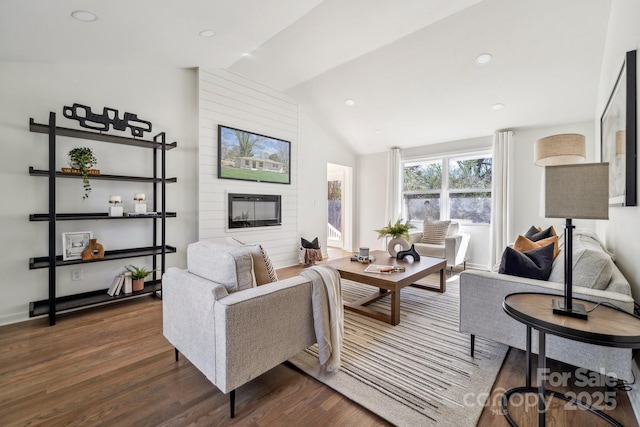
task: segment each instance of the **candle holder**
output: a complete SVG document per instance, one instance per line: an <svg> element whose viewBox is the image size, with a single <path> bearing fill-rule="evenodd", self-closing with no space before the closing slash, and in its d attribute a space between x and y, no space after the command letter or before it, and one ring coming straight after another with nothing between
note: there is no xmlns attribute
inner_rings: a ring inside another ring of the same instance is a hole
<svg viewBox="0 0 640 427"><path fill-rule="evenodd" d="M144 193L134 193L134 197L133 198L135 202L136 202L134 206L135 210L135 213L141 213L143 214L147 212L146 205L146 204L141 202L146 201L146 197Z"/></svg>
<svg viewBox="0 0 640 427"><path fill-rule="evenodd" d="M115 217L119 216L123 216L123 207L118 205L122 203L122 200L120 196L110 196L109 201L110 205L111 203L113 205L109 207L109 216Z"/></svg>

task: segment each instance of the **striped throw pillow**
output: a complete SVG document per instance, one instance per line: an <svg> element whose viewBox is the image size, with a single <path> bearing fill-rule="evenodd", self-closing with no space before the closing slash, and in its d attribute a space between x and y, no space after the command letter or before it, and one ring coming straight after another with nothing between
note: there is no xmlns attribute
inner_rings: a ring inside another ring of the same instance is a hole
<svg viewBox="0 0 640 427"><path fill-rule="evenodd" d="M421 243L434 244L443 244L447 235L449 227L451 221L435 221L425 220L423 226L423 235L420 241Z"/></svg>
<svg viewBox="0 0 640 427"><path fill-rule="evenodd" d="M257 286L278 281L277 275L270 259L263 247L259 244L244 244L242 247L247 249L250 253L253 259L253 270Z"/></svg>

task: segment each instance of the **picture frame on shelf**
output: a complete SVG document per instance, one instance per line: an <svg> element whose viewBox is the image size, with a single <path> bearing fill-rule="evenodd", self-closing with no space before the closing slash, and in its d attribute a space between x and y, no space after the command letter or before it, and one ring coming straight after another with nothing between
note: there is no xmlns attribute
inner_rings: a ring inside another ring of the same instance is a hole
<svg viewBox="0 0 640 427"><path fill-rule="evenodd" d="M636 62L637 50L626 52L626 57L600 120L601 142L601 162L609 162L609 206L637 206L637 167L636 163L637 147L637 140Z"/></svg>
<svg viewBox="0 0 640 427"><path fill-rule="evenodd" d="M62 233L62 253L63 261L78 260L82 260L82 252L89 246L89 242L93 237L92 231L81 231L79 232L70 232Z"/></svg>
<svg viewBox="0 0 640 427"><path fill-rule="evenodd" d="M284 140L222 125L218 125L218 178L281 184L291 184L291 142Z"/></svg>

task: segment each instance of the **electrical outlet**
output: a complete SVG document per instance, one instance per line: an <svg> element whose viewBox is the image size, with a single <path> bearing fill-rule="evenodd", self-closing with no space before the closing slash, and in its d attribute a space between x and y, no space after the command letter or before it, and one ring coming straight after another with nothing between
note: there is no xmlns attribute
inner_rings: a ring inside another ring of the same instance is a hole
<svg viewBox="0 0 640 427"><path fill-rule="evenodd" d="M76 269L71 271L71 277L73 281L77 281L82 280L83 276L82 273L82 269Z"/></svg>

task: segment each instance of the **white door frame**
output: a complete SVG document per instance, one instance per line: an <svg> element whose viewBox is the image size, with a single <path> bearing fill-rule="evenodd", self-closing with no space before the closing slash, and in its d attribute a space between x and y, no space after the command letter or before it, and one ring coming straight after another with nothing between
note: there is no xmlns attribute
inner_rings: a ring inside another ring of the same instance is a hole
<svg viewBox="0 0 640 427"><path fill-rule="evenodd" d="M327 163L327 182L335 180L341 180L343 184L342 192L341 211L342 238L340 242L333 241L333 247L338 247L350 251L352 250L353 222L353 167ZM329 246L329 242L327 239L327 246Z"/></svg>

